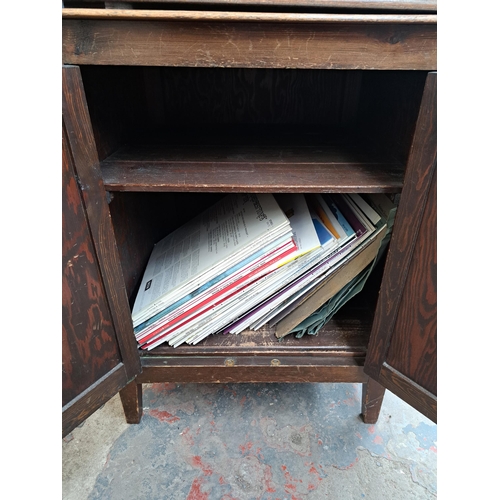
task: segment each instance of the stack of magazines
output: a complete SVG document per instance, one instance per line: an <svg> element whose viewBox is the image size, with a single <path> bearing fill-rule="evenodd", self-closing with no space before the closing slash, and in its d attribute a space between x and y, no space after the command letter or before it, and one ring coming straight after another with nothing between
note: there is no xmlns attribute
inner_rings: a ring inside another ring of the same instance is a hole
<svg viewBox="0 0 500 500"><path fill-rule="evenodd" d="M174 347L184 343L195 344L214 333L237 334L248 328L257 329L268 323L273 324L298 308L304 299L321 290L339 273L337 288L363 270L376 256L378 246L385 233L386 222L380 208L391 204L385 195L303 194L230 194L156 244L149 259L132 312L135 336L141 349L150 350L165 342Z"/></svg>

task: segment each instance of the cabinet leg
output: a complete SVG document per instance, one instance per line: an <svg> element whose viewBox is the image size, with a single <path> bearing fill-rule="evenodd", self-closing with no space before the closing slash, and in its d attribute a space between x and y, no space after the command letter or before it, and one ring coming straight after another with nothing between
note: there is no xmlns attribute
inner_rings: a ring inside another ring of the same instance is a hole
<svg viewBox="0 0 500 500"><path fill-rule="evenodd" d="M362 413L363 421L368 424L374 424L377 422L385 393L385 388L372 379L370 377L367 382L362 385Z"/></svg>
<svg viewBox="0 0 500 500"><path fill-rule="evenodd" d="M136 424L140 423L143 411L142 394L142 384L138 384L134 382L131 382L120 391L120 396L127 423L132 424Z"/></svg>

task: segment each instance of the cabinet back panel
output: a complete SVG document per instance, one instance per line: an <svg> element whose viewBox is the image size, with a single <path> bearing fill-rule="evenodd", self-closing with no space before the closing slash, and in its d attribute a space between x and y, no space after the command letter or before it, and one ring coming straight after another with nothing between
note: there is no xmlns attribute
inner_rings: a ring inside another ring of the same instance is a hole
<svg viewBox="0 0 500 500"><path fill-rule="evenodd" d="M392 154L394 158L406 165L420 106L427 73L421 72L396 71L390 72L374 71L363 73L363 83L359 106L360 111L357 122L361 135L372 141L381 145Z"/></svg>
<svg viewBox="0 0 500 500"><path fill-rule="evenodd" d="M158 113L158 96L162 96L163 125L184 124L321 124L343 127L354 125L361 75L361 71L347 71L343 72L323 70L312 71L291 69L286 70L266 69L239 69L203 68L197 69L178 67L180 68L160 68L150 71L148 67L144 74L149 88L155 88L154 92L146 93L154 100L149 102L150 119Z"/></svg>
<svg viewBox="0 0 500 500"><path fill-rule="evenodd" d="M136 67L83 66L82 74L100 160L105 158L122 146L134 143L158 141L169 144L174 140L172 132L191 127L208 130L220 126L256 127L261 126L274 127L277 133L283 128L301 131L305 127L321 128L335 136L339 134L351 136L362 144L374 143L382 150L387 150L397 160L406 161L422 94L425 73L417 71L385 71L270 69L226 68Z"/></svg>
<svg viewBox="0 0 500 500"><path fill-rule="evenodd" d="M108 66L101 67L89 66L84 66L80 68L92 124L99 159L102 160L111 154L121 145L129 140L137 126L136 121L144 108L145 96L141 73L137 71L131 71L128 67Z"/></svg>

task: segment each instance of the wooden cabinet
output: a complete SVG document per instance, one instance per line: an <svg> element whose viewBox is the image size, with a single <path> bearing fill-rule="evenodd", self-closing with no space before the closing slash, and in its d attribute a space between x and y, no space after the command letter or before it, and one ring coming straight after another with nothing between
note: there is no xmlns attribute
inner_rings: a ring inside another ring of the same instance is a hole
<svg viewBox="0 0 500 500"><path fill-rule="evenodd" d="M348 9L340 2L288 2L287 12L258 12L260 6L274 2L256 1L237 3L225 12L223 1L211 3L219 6L206 11L176 10L174 1L164 10L161 1L141 9L141 2L132 2L129 9L72 9L68 1L63 16L63 436L120 390L128 423L141 418L141 384L152 382L363 382L363 414L366 422L376 422L386 387L436 421L436 4L422 2L351 1ZM160 347L146 353L137 351L129 310L154 243L228 192L382 192L394 195L400 204L386 261L374 272L364 290L335 316L318 335L277 341L271 328L234 335L212 335L196 346Z"/></svg>

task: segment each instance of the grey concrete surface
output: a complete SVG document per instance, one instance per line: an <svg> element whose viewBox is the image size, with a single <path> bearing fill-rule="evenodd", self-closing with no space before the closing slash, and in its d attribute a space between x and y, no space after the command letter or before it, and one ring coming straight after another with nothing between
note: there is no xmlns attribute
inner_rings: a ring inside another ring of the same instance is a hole
<svg viewBox="0 0 500 500"><path fill-rule="evenodd" d="M144 417L139 425L126 425L119 396L115 397L62 441L63 500L132 500L145 499L200 500L250 500L350 499L391 500L434 499L437 495L437 426L394 395L387 391L377 425L365 425L360 418L361 384L153 384L144 386Z"/></svg>

